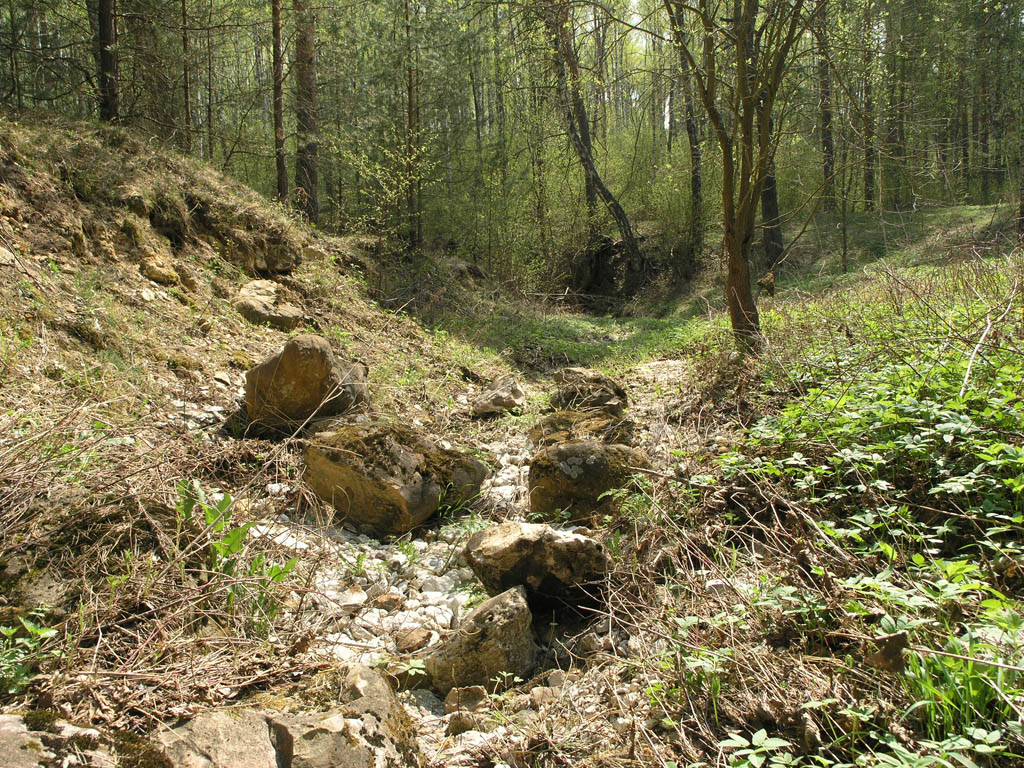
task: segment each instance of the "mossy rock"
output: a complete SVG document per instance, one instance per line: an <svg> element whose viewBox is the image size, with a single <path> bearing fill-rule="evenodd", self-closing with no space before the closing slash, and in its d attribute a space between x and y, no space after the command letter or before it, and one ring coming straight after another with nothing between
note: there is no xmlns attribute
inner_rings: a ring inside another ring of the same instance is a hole
<svg viewBox="0 0 1024 768"><path fill-rule="evenodd" d="M334 506L351 526L374 536L399 535L420 525L437 512L441 505L460 506L468 503L478 494L487 471L484 465L469 455L440 447L425 436L407 427L376 423L346 426L332 432L317 434L305 450L305 480L318 496Z"/></svg>
<svg viewBox="0 0 1024 768"><path fill-rule="evenodd" d="M558 388L550 401L556 409L590 411L599 411L619 417L628 405L627 394L621 385L604 375L594 370L573 367L561 370L555 376L555 382Z"/></svg>
<svg viewBox="0 0 1024 768"><path fill-rule="evenodd" d="M551 446L561 442L588 439L596 439L606 443L627 445L631 443L635 427L631 420L605 413L585 413L580 411L562 410L545 416L529 430L529 439L539 447Z"/></svg>
<svg viewBox="0 0 1024 768"><path fill-rule="evenodd" d="M609 445L593 440L564 442L538 451L531 464L529 477L530 509L536 518L543 520L568 519L574 521L593 523L605 514L614 513L616 504L614 498L601 498L608 491L626 488L637 469L648 469L650 465L645 456L629 446L613 444Z"/></svg>

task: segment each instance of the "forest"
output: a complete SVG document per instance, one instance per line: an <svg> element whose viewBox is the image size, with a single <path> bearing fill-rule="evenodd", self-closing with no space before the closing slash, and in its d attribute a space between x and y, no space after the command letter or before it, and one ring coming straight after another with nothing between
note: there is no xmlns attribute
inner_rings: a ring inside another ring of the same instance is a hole
<svg viewBox="0 0 1024 768"><path fill-rule="evenodd" d="M126 0L11 3L3 36L4 103L130 125L294 207L327 232L383 232L393 247L454 250L503 281L550 293L568 288L583 295L637 290L654 271L669 269L685 280L719 237L728 263L730 312L740 336L757 328L756 308L746 284L772 270L816 211L833 215L841 228L856 211L911 211L933 205L1010 201L1024 185L1021 130L1022 6L1013 0L901 2L894 0L804 0L789 2L421 2L338 4ZM646 254L642 242L654 231L658 246ZM610 259L628 273L616 285Z"/></svg>
<svg viewBox="0 0 1024 768"><path fill-rule="evenodd" d="M0 5L0 768L1024 768L1024 0L8 0Z"/></svg>

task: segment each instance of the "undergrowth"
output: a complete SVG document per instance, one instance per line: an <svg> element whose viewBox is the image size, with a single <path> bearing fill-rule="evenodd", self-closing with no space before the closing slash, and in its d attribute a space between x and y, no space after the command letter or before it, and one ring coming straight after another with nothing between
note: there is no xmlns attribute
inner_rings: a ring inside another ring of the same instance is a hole
<svg viewBox="0 0 1024 768"><path fill-rule="evenodd" d="M875 703L853 723L843 710L857 702L840 700L813 709L820 742L806 757L805 765L1004 765L1020 761L1024 752L1024 634L1022 534L1024 530L1024 330L1020 257L997 263L971 262L911 273L883 270L869 286L822 302L786 308L768 322L776 337L762 370L768 383L786 382L794 397L750 428L741 444L722 455L712 476L692 478L694 486L718 489L707 497L730 524L729 538L751 537L771 546L785 540L793 558L790 572L777 581L763 572L737 616L774 610L778 620L765 628L773 644L836 658L838 677L862 677L850 689ZM747 764L750 745L731 754L730 765Z"/></svg>

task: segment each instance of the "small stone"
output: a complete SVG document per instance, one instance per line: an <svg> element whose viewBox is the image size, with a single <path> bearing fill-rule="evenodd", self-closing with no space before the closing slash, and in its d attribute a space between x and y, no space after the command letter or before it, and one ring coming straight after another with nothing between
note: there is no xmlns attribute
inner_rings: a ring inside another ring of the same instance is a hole
<svg viewBox="0 0 1024 768"><path fill-rule="evenodd" d="M179 283L180 279L179 275L170 262L163 257L151 252L144 259L141 266L142 274L147 278L161 285L175 285Z"/></svg>
<svg viewBox="0 0 1024 768"><path fill-rule="evenodd" d="M426 646L432 638L432 633L428 630L422 627L418 627L410 629L406 629L399 632L396 637L396 650L400 653L412 653Z"/></svg>
<svg viewBox="0 0 1024 768"><path fill-rule="evenodd" d="M402 607L403 599L401 595L391 593L387 593L379 596L374 602L374 605L382 610L390 613L397 610Z"/></svg>
<svg viewBox="0 0 1024 768"><path fill-rule="evenodd" d="M490 708L490 698L484 686L478 685L466 687L454 688L447 694L444 703L446 715L457 711L480 712L485 711Z"/></svg>
<svg viewBox="0 0 1024 768"><path fill-rule="evenodd" d="M457 736L472 731L478 731L482 729L481 719L471 713L459 711L452 714L445 732L449 736Z"/></svg>
<svg viewBox="0 0 1024 768"><path fill-rule="evenodd" d="M558 689L550 687L545 687L539 686L531 689L530 694L531 704L534 709L539 710L558 699Z"/></svg>
<svg viewBox="0 0 1024 768"><path fill-rule="evenodd" d="M354 613L366 603L368 599L367 593L361 587L353 587L339 594L335 601L343 610Z"/></svg>

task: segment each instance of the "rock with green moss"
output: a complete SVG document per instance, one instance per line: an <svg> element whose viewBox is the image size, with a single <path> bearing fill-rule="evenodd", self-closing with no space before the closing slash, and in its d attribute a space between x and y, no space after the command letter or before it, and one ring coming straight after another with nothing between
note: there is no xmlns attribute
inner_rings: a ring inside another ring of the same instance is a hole
<svg viewBox="0 0 1024 768"><path fill-rule="evenodd" d="M530 467L529 478L530 509L535 517L542 520L566 520L594 523L600 516L615 512L615 500L609 497L601 498L609 491L626 488L637 470L649 469L649 463L643 454L629 446L613 444L609 445L593 440L563 442L543 449L535 455Z"/></svg>
<svg viewBox="0 0 1024 768"><path fill-rule="evenodd" d="M544 416L529 430L529 438L538 448L574 440L595 439L608 443L627 444L631 442L635 426L631 420L607 413L561 410Z"/></svg>
<svg viewBox="0 0 1024 768"><path fill-rule="evenodd" d="M45 747L40 736L30 731L29 727L16 715L0 715L0 764L7 768L39 768L50 763L56 756Z"/></svg>
<svg viewBox="0 0 1024 768"><path fill-rule="evenodd" d="M478 493L487 473L486 467L472 456L453 450L442 448L425 436L407 427L377 423L344 426L334 431L317 434L309 443L304 453L305 467L304 479L317 495L335 507L351 527L374 536L399 535L419 526L432 516L442 506L461 506L470 502Z"/></svg>
<svg viewBox="0 0 1024 768"><path fill-rule="evenodd" d="M558 388L551 401L555 408L567 410L599 411L620 416L628 404L627 394L621 385L599 372L584 368L571 367L559 371L555 376L555 382Z"/></svg>
<svg viewBox="0 0 1024 768"><path fill-rule="evenodd" d="M259 431L290 431L300 426L313 415L321 417L339 414L368 399L366 379L368 371L364 364L347 362L336 359L327 340L320 336L306 334L292 337L282 349L247 372L245 384L245 401L250 422Z"/></svg>

